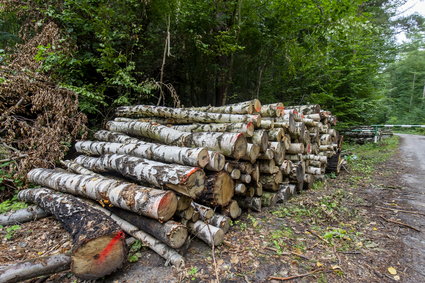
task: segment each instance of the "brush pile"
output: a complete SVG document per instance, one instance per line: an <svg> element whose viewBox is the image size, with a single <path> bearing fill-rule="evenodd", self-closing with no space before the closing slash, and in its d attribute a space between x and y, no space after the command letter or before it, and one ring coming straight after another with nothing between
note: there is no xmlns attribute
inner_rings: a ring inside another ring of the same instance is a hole
<svg viewBox="0 0 425 283"><path fill-rule="evenodd" d="M24 190L19 193L19 199L41 206L31 211L54 214L67 228L74 240L74 248L71 257L71 270L82 278L91 279L111 273L121 265L124 258L122 245L124 232L138 239L174 265L182 265L184 260L178 251L188 240L189 233L211 246L220 245L230 226L230 220L238 218L244 210L257 211L284 201L300 190L310 188L315 181L323 179L326 171L335 172L339 170L341 144L342 140L335 129L336 119L330 112L321 110L319 105L305 105L285 107L280 103L263 105L256 100L218 107L176 108L143 105L119 107L116 111L116 119L107 123L106 129L96 132L94 141L80 141L75 144L76 151L82 154L73 160L62 161L65 169L34 169L28 173L28 180L45 188ZM91 228L89 218L98 223L102 217L110 218L96 231ZM102 206L82 199L89 199L100 202ZM90 264L90 270L83 269Z"/></svg>

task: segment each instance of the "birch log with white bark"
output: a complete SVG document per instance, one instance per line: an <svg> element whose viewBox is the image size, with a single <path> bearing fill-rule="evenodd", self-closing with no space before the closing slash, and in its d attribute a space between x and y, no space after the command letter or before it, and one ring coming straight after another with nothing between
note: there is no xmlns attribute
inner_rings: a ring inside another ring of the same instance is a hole
<svg viewBox="0 0 425 283"><path fill-rule="evenodd" d="M50 214L41 208L37 206L29 206L29 207L1 214L0 215L0 225L10 225L19 224L27 222L32 221L49 216Z"/></svg>
<svg viewBox="0 0 425 283"><path fill-rule="evenodd" d="M281 142L283 138L284 134L284 129L282 128L274 128L276 129L272 129L268 130L268 140L271 141Z"/></svg>
<svg viewBox="0 0 425 283"><path fill-rule="evenodd" d="M59 254L50 256L31 259L21 262L0 266L0 282L5 282L9 283L16 282L21 282L25 280L30 279L41 276L48 275L61 272L69 269L71 264L71 257L67 255L63 254Z"/></svg>
<svg viewBox="0 0 425 283"><path fill-rule="evenodd" d="M275 104L270 104L262 105L260 114L265 117L279 117L283 115L285 107L284 107L283 103L273 103Z"/></svg>
<svg viewBox="0 0 425 283"><path fill-rule="evenodd" d="M60 221L64 227L71 235L72 240L71 271L78 277L82 279L97 279L113 272L122 266L126 257L126 251L124 238L124 234L116 223L109 217L93 209L79 199L73 196L59 193L50 189L42 188L21 190L18 194L18 198L22 201L34 203L46 211L54 215L56 219Z"/></svg>
<svg viewBox="0 0 425 283"><path fill-rule="evenodd" d="M95 139L102 141L114 142L127 144L130 143L136 143L140 142L140 140L136 138L126 135L123 134L119 132L115 132L104 130L100 130L95 133L94 136Z"/></svg>
<svg viewBox="0 0 425 283"><path fill-rule="evenodd" d="M209 220L209 224L214 226L223 230L224 234L225 232L226 234L230 227L230 223L231 219L224 215L216 214Z"/></svg>
<svg viewBox="0 0 425 283"><path fill-rule="evenodd" d="M105 172L110 171L119 173L122 175L135 180L151 184L158 187L166 187L190 197L195 198L204 188L205 173L198 167L191 167L174 164L168 164L132 156L115 154L106 154L98 158L85 156L80 156L75 159L76 162L91 170L98 172Z"/></svg>
<svg viewBox="0 0 425 283"><path fill-rule="evenodd" d="M288 147L287 153L292 154L296 154L303 153L304 151L304 144L300 143L291 143L289 149Z"/></svg>
<svg viewBox="0 0 425 283"><path fill-rule="evenodd" d="M224 132L243 133L245 136L250 137L252 136L255 128L252 122L246 123L223 123L197 124L181 125L177 125L169 126L174 129L185 132Z"/></svg>
<svg viewBox="0 0 425 283"><path fill-rule="evenodd" d="M191 140L192 146L205 147L213 151L217 151L221 153L226 156L231 157L238 159L245 155L247 150L247 141L244 135L240 133L226 133L204 132L198 133L191 133Z"/></svg>
<svg viewBox="0 0 425 283"><path fill-rule="evenodd" d="M177 267L183 267L185 263L184 258L173 249L169 247L165 244L143 231L134 225L124 220L106 209L92 203L91 207L101 211L108 216L110 216L126 233L139 240L145 245L162 257L168 262Z"/></svg>
<svg viewBox="0 0 425 283"><path fill-rule="evenodd" d="M137 227L143 231L150 234L150 235L166 244L172 248L179 248L183 246L188 236L188 232L186 227L180 223L171 220L161 223L155 220L126 211L118 208L108 208L111 212L119 217Z"/></svg>
<svg viewBox="0 0 425 283"><path fill-rule="evenodd" d="M241 157L242 160L246 160L252 162L250 163L255 163L255 162L260 154L260 146L256 144L248 143L247 144L247 150L245 155Z"/></svg>
<svg viewBox="0 0 425 283"><path fill-rule="evenodd" d="M85 168L79 164L69 160L64 160L59 162L70 171L74 173L85 175L101 176L101 175L94 172Z"/></svg>
<svg viewBox="0 0 425 283"><path fill-rule="evenodd" d="M52 170L39 168L31 170L27 175L28 181L60 191L89 198L98 201L108 201L113 205L149 217L163 221L170 219L175 212L177 205L177 199L173 192L144 187L133 184L105 178L99 178L95 176L56 172Z"/></svg>
<svg viewBox="0 0 425 283"><path fill-rule="evenodd" d="M127 144L106 142L81 141L76 143L75 148L77 152L96 155L111 154L117 153L118 154L125 154L138 157L145 158L166 163L173 163L183 165L199 167L204 168L209 162L209 155L206 148L193 148L173 146L164 145L140 141L136 143Z"/></svg>
<svg viewBox="0 0 425 283"><path fill-rule="evenodd" d="M244 195L246 193L247 187L246 188L245 184L241 183L237 183L235 186L235 194L240 195Z"/></svg>
<svg viewBox="0 0 425 283"><path fill-rule="evenodd" d="M300 105L290 106L286 106L286 109L295 109L300 113L306 115L318 113L320 113L321 108L320 105L316 104L311 104L309 105Z"/></svg>
<svg viewBox="0 0 425 283"><path fill-rule="evenodd" d="M254 167L252 164L252 163L240 161L230 160L229 161L228 159L227 164L230 164L233 168L237 168L238 169L243 173L247 174L251 174L254 169Z"/></svg>
<svg viewBox="0 0 425 283"><path fill-rule="evenodd" d="M195 202L192 202L191 204L195 211L198 211L200 215L202 221L206 221L210 219L214 216L214 210L209 207L199 204Z"/></svg>
<svg viewBox="0 0 425 283"><path fill-rule="evenodd" d="M214 113L191 110L179 108L175 108L147 105L137 105L135 106L126 106L118 107L116 111L116 116L133 117L150 117L171 118L177 120L181 120L185 122L206 123L237 123L252 122L256 125L259 125L262 117L259 115L224 114L220 113Z"/></svg>
<svg viewBox="0 0 425 283"><path fill-rule="evenodd" d="M215 113L238 114L250 114L257 113L261 111L261 103L258 99L254 99L252 100L238 103L225 105L223 106L218 106L214 107L214 106L191 107L185 109Z"/></svg>
<svg viewBox="0 0 425 283"><path fill-rule="evenodd" d="M187 226L190 232L198 238L200 239L206 243L210 246L217 246L221 244L223 242L224 238L224 231L221 229L212 225L207 224L202 221L197 221L195 222L188 222Z"/></svg>

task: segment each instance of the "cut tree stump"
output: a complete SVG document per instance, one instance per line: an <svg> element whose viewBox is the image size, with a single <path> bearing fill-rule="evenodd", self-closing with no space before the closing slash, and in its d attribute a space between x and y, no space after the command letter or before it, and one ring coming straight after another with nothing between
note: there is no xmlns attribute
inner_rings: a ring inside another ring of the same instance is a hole
<svg viewBox="0 0 425 283"><path fill-rule="evenodd" d="M58 193L52 190L44 188L26 189L19 192L18 197L21 201L30 202L36 204L46 211L54 215L56 219L60 221L64 227L71 235L73 244L72 248L71 263L71 271L78 277L82 279L96 279L109 274L120 268L126 259L126 250L124 238L124 234L116 223L109 217L93 209L74 196Z"/></svg>

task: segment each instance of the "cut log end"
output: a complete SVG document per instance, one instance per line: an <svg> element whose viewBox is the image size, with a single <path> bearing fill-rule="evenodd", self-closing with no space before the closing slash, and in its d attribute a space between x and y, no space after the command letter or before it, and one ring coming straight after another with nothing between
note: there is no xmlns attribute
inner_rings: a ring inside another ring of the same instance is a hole
<svg viewBox="0 0 425 283"><path fill-rule="evenodd" d="M166 221L170 219L174 214L176 212L177 208L178 201L176 196L173 192L169 191L168 191L161 200L158 205L158 220L161 221Z"/></svg>
<svg viewBox="0 0 425 283"><path fill-rule="evenodd" d="M254 108L253 106L255 112L258 113L261 111L261 106L262 106L260 101L258 99L254 99L254 106L253 104Z"/></svg>
<svg viewBox="0 0 425 283"><path fill-rule="evenodd" d="M198 162L198 166L202 168L203 168L208 164L210 160L210 155L209 157L208 150L206 149L202 149L199 153L197 157Z"/></svg>
<svg viewBox="0 0 425 283"><path fill-rule="evenodd" d="M235 159L238 159L242 157L246 154L247 148L247 141L244 135L243 134L239 134L241 135L238 135L234 144L233 150L233 154L232 154Z"/></svg>
<svg viewBox="0 0 425 283"><path fill-rule="evenodd" d="M126 253L125 242L123 239L124 235L121 231L117 234L104 236L90 241L78 248L73 254L71 260L71 270L76 276L82 279L87 279L87 280L100 278L111 273L120 268L125 259Z"/></svg>

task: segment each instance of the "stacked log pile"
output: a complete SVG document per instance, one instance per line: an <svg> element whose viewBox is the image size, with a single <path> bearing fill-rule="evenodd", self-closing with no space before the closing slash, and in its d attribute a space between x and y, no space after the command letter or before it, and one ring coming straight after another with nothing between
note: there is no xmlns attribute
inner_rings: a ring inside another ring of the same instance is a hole
<svg viewBox="0 0 425 283"><path fill-rule="evenodd" d="M230 220L238 218L246 210L261 211L262 207L272 206L287 199L293 194L303 189L308 189L317 180L323 179L326 170L336 170L335 165L329 166L328 161L340 155L341 139L333 127L337 120L330 112L321 110L319 105L305 105L285 107L280 103L263 105L256 100L219 107L175 108L143 105L119 107L116 112L117 118L107 123L106 129L95 133L95 141L81 141L76 143L75 150L82 154L74 160L63 162L65 169L34 169L27 174L29 180L46 188L40 194L53 190L99 202L105 207L83 202L92 212L100 210L104 212L104 216L115 221L116 227L106 231L122 231L142 241L172 264L183 265L183 259L177 252L187 241L190 233L211 246L220 245L230 225ZM22 192L18 197L42 207L31 209L35 213L53 213L58 219L66 217L71 219L75 216L71 210L60 213L52 211L45 202ZM122 256L122 248L102 259L117 260L110 264L112 270L118 266ZM78 258L72 257L71 267L76 264ZM93 278L97 275L84 275L80 278ZM109 235L102 244L112 242ZM101 251L96 257L103 256Z"/></svg>

